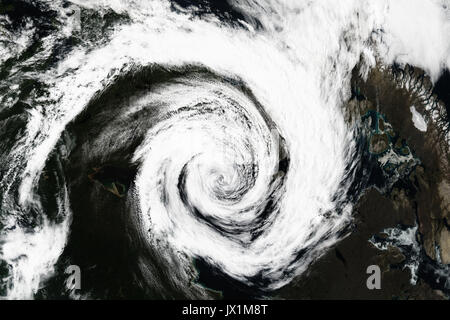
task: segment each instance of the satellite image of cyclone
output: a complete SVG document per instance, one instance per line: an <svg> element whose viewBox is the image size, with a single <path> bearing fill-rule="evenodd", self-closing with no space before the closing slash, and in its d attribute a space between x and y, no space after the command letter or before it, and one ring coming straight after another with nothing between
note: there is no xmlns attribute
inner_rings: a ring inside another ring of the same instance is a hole
<svg viewBox="0 0 450 320"><path fill-rule="evenodd" d="M0 299L12 300L237 299L285 300L310 299L450 299L450 0L0 0Z"/></svg>

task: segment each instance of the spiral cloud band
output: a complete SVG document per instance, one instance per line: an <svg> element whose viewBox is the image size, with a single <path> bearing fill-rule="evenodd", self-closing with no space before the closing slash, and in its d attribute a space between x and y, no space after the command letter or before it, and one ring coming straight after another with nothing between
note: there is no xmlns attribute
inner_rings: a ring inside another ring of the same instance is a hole
<svg viewBox="0 0 450 320"><path fill-rule="evenodd" d="M216 81L212 83L189 78L187 83L176 83L157 88L155 94L147 98L158 105L167 104L169 116L164 118L148 132L144 142L135 153L134 160L142 162L136 181L136 190L146 227L156 239L165 241L190 257L200 256L216 264L229 274L241 280L254 276L263 271L270 277L280 279L286 267L299 251L321 238L338 223L347 218L343 215L324 224L320 212L324 214L333 209L332 197L337 191L343 172L335 172L338 167L344 172L346 140L344 122L338 132L320 132L306 122L298 122L296 130L305 142L298 152L304 152L303 162L279 171L282 154L288 153L280 149L278 133L265 120L253 102L241 92L226 83ZM294 187L298 193L291 198L284 199L285 191ZM336 144L329 146L319 141L332 141ZM313 177L307 173L312 171L318 171ZM326 117L317 121L330 122ZM303 204L299 209L297 201Z"/></svg>
<svg viewBox="0 0 450 320"><path fill-rule="evenodd" d="M206 297L202 288L187 286L196 277L193 261L200 259L232 279L248 287L267 292L281 287L303 272L332 245L344 237L351 222L354 202L359 196L354 187L357 175L362 175L357 128L346 122L342 104L349 98L351 72L359 62L363 73L378 63L414 63L436 78L442 68L450 64L448 36L450 30L448 1L256 1L231 1L227 12L202 11L200 7L180 5L177 1L118 0L110 1L41 1L55 12L61 26L44 38L41 50L23 64L36 64L46 60L65 39L81 33L80 11L112 12L125 18L98 39L81 42L57 56L57 62L43 72L35 75L44 88L31 94L22 133L13 139L10 153L2 155L2 211L9 212L2 217L0 258L7 263L10 280L6 293L9 298L31 298L54 270L54 266L62 253L82 211L75 191L83 189L84 178L99 181L133 213L120 219L133 220L134 231L142 236L144 245L163 261L164 275L188 296ZM47 209L41 186L46 166L57 166L54 210ZM159 289L163 284L145 258L137 257L142 274L148 273L148 284ZM113 183L99 176L108 165L124 176ZM20 34L24 47L36 26L31 25ZM0 48L2 55L11 56L23 49L18 47ZM419 25L405 18L404 7L418 18ZM12 82L29 75L21 68ZM399 22L409 27L399 28Z"/></svg>

